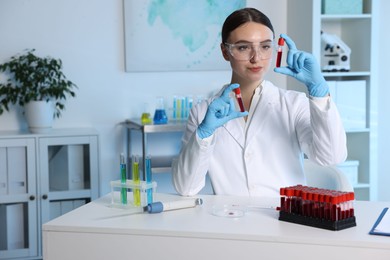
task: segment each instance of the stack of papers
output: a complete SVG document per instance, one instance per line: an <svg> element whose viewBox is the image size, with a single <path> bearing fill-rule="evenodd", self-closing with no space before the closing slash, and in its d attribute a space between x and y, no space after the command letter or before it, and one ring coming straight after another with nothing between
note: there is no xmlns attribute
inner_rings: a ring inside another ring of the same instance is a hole
<svg viewBox="0 0 390 260"><path fill-rule="evenodd" d="M390 212L388 212L388 208L384 208L373 227L369 233L373 235L379 235L390 236Z"/></svg>

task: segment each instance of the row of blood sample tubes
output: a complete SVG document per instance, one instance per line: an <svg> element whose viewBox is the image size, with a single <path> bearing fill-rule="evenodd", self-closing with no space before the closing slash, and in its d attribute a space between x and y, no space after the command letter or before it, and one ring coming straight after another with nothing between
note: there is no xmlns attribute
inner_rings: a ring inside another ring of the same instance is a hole
<svg viewBox="0 0 390 260"><path fill-rule="evenodd" d="M349 218L354 216L354 210L353 206L354 194L353 192L345 192L333 190L311 187L299 185L288 187L280 188L281 202L280 210L285 212L303 216L322 219L332 221L337 221Z"/></svg>

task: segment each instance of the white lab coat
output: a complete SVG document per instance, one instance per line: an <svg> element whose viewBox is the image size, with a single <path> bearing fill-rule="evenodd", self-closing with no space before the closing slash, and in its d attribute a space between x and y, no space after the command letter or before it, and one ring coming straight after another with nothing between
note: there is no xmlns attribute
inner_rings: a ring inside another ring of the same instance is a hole
<svg viewBox="0 0 390 260"><path fill-rule="evenodd" d="M305 93L281 89L266 80L262 84L263 88L260 100L253 113L245 134L245 125L242 118L231 120L221 127L217 128L213 135L202 140L196 133L197 128L204 118L208 106L213 99L220 96L221 92L214 97L195 106L191 111L185 132L183 136L181 152L177 160L173 161L173 184L179 194L189 196L197 194L205 185L205 177L208 172L215 194L275 197L279 196L280 187L306 183L303 168L303 157L305 153L309 159L323 165L332 165L344 161L347 155L346 142L346 135L336 107L329 97L325 98L324 108L320 109L315 100L307 98Z"/></svg>

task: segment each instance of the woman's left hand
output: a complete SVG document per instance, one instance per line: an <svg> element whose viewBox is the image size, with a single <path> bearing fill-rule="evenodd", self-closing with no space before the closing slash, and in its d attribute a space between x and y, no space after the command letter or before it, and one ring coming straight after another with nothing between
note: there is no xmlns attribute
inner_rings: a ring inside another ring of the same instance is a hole
<svg viewBox="0 0 390 260"><path fill-rule="evenodd" d="M295 43L285 34L279 35L286 40L285 41L289 49L287 55L287 65L289 66L276 68L273 70L278 73L284 74L295 78L306 85L308 89L310 96L319 97L323 97L329 94L329 88L322 74L318 63L313 55L309 53L301 51L297 49Z"/></svg>

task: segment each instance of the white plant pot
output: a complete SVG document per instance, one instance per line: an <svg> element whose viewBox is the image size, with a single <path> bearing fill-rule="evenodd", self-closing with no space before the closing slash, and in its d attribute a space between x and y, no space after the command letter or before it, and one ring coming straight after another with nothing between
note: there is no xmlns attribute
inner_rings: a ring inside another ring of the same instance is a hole
<svg viewBox="0 0 390 260"><path fill-rule="evenodd" d="M50 132L51 128L52 128L54 111L53 103L49 101L50 102L42 101L31 101L24 106L25 111L25 115L29 128L30 132L35 133L46 133Z"/></svg>

